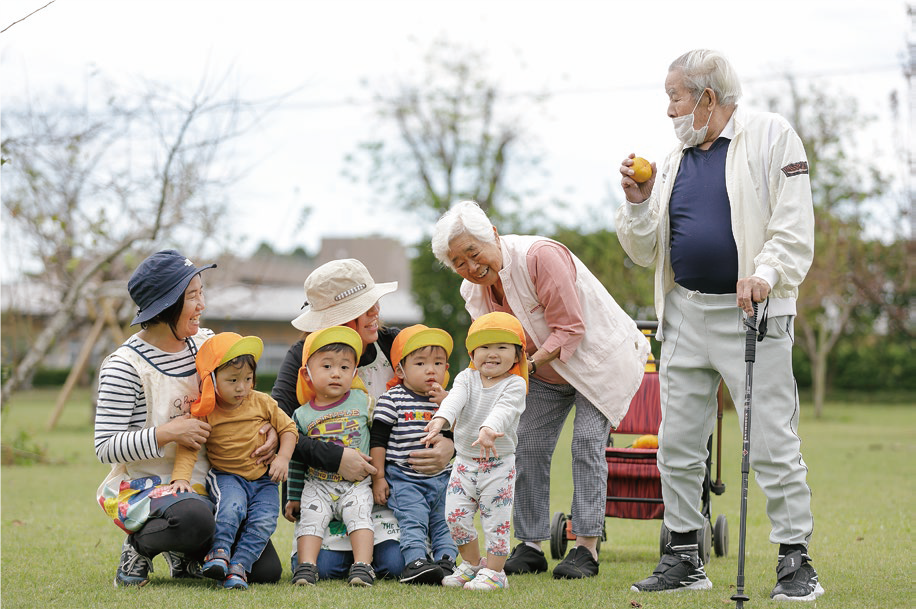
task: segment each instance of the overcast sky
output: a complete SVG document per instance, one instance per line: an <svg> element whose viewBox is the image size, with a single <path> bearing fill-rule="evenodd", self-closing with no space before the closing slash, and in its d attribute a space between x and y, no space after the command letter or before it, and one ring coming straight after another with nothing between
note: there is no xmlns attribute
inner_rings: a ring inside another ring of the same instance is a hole
<svg viewBox="0 0 916 609"><path fill-rule="evenodd" d="M602 222L610 222L609 192L619 197L619 161L631 151L658 162L675 141L662 87L669 62L686 50L701 47L720 49L731 59L744 83L744 103L754 107L788 72L822 81L840 94L857 98L861 109L880 118L862 147L881 150L893 168L895 143L887 99L896 90L906 106L906 82L901 70L909 27L905 2L896 0L632 1L456 1L86 0L58 0L0 35L0 99L3 109L55 89L69 89L79 101L100 107L107 93L93 80L101 77L130 84L149 78L192 90L203 74L234 70L243 97L260 98L298 89L262 130L247 135L238 164L259 163L230 193L236 222L251 247L265 239L280 251L300 246L315 252L322 237L376 233L415 240L419 230L404 230L403 218L374 200L371 192L342 178L343 157L374 132L365 81L391 80L416 70L420 60L415 50L442 36L485 50L495 76L506 91L554 91L546 114L533 116L528 143L547 153L543 163L551 178L542 184L544 200L555 195L572 203L572 217L590 207L606 207ZM4 0L0 5L0 30L46 4L49 0ZM293 231L297 213L306 203L316 210L303 230ZM4 231L4 253L9 249L9 235Z"/></svg>

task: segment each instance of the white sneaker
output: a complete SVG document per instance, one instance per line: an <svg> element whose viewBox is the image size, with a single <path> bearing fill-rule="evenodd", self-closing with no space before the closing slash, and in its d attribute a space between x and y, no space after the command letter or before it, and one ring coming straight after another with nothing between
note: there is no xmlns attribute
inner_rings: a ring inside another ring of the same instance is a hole
<svg viewBox="0 0 916 609"><path fill-rule="evenodd" d="M443 586L450 587L456 587L463 588L469 582L475 579L478 572L485 566L485 559L481 559L481 564L476 567L465 561L456 567L452 574L444 577L441 582Z"/></svg>
<svg viewBox="0 0 916 609"><path fill-rule="evenodd" d="M504 571L497 572L488 568L481 568L473 580L465 584L464 589L471 590L485 590L504 589L509 587L508 579Z"/></svg>

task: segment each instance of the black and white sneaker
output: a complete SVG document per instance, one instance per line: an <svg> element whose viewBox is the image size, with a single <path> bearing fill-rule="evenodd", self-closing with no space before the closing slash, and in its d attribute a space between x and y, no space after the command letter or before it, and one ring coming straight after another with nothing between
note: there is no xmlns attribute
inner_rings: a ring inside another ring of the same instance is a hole
<svg viewBox="0 0 916 609"><path fill-rule="evenodd" d="M443 573L443 578L453 574L456 568L456 563L450 556L446 555L442 558L434 563L441 568Z"/></svg>
<svg viewBox="0 0 916 609"><path fill-rule="evenodd" d="M777 583L771 594L772 600L791 601L815 601L824 591L818 580L818 576L814 568L810 565L811 559L807 554L799 550L795 550L778 556L777 573Z"/></svg>
<svg viewBox="0 0 916 609"><path fill-rule="evenodd" d="M169 567L170 576L175 579L182 578L198 579L204 577L201 572L201 566L198 561L188 558L184 554L177 552L167 551L162 553Z"/></svg>
<svg viewBox="0 0 916 609"><path fill-rule="evenodd" d="M438 564L422 559L417 559L404 567L399 581L402 583L415 584L440 585L442 580L445 576L443 570Z"/></svg>
<svg viewBox="0 0 916 609"><path fill-rule="evenodd" d="M647 592L688 590L707 590L713 588L712 583L706 576L703 564L698 555L698 548L696 544L677 546L673 546L669 544L658 565L651 576L632 585L631 590L635 592Z"/></svg>
<svg viewBox="0 0 916 609"><path fill-rule="evenodd" d="M123 545L119 564L114 581L114 587L134 586L139 587L145 586L149 581L149 573L153 571L152 560L138 553L136 549L130 544L129 540L125 540Z"/></svg>

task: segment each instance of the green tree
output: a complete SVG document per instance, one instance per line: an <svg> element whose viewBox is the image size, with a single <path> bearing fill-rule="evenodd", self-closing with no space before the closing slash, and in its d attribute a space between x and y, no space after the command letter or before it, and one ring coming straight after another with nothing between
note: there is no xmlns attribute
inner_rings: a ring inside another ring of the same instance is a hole
<svg viewBox="0 0 916 609"><path fill-rule="evenodd" d="M638 266L629 259L620 244L616 233L608 229L601 229L586 233L580 229L572 227L562 227L551 237L567 246L601 282L622 308L634 319L655 320L655 314L653 302L654 284L654 269Z"/></svg>
<svg viewBox="0 0 916 609"><path fill-rule="evenodd" d="M870 217L874 223L866 203L882 199L888 192L889 182L875 162L848 151L859 150L857 143L860 133L873 118L861 114L853 97L836 93L814 83L803 94L794 79L788 77L789 97L770 99L770 107L788 118L803 141L808 159L815 213L815 258L800 291L797 322L798 344L810 360L815 414L821 416L827 389L829 357L840 339L849 334L869 306L884 301L888 283L875 279L893 274L885 259L871 255L877 243L868 239L863 228Z"/></svg>

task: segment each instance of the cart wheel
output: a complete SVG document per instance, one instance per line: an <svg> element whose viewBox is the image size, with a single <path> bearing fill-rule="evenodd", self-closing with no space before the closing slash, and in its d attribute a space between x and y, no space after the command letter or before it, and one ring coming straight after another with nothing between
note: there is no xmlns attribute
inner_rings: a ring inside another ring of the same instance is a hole
<svg viewBox="0 0 916 609"><path fill-rule="evenodd" d="M710 557L712 552L712 527L709 520L705 519L703 530L699 534L698 545L699 543L699 556L703 561L704 565L709 564Z"/></svg>
<svg viewBox="0 0 916 609"><path fill-rule="evenodd" d="M550 529L551 533L550 544L551 554L554 559L561 559L565 556L567 545L567 533L566 529L567 517L563 512L555 512L552 519Z"/></svg>
<svg viewBox="0 0 916 609"><path fill-rule="evenodd" d="M659 543L659 553L661 557L665 554L667 545L670 543L671 537L670 531L667 528L663 522L661 525Z"/></svg>
<svg viewBox="0 0 916 609"><path fill-rule="evenodd" d="M713 530L714 549L716 556L722 557L728 555L729 539L728 525L726 517L724 514L720 514L717 518Z"/></svg>

